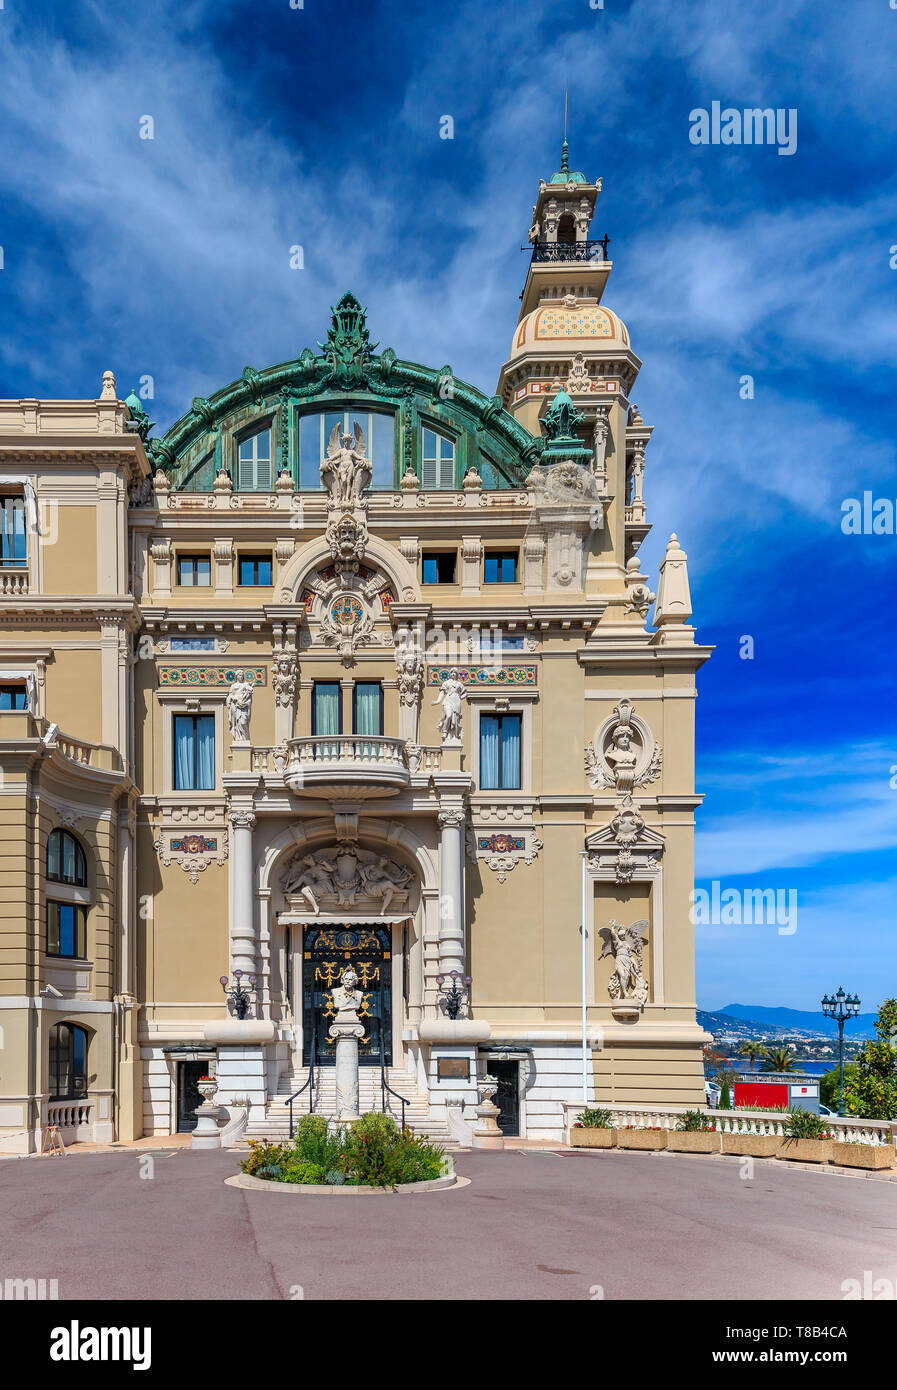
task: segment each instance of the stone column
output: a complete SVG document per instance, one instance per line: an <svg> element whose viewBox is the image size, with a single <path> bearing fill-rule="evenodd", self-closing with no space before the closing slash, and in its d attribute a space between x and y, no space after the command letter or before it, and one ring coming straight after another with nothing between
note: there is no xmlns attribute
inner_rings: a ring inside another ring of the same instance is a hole
<svg viewBox="0 0 897 1390"><path fill-rule="evenodd" d="M464 974L465 966L465 935L463 915L463 847L464 815L462 809L446 809L439 812L438 819L441 831L440 872L439 969L445 974L454 969Z"/></svg>
<svg viewBox="0 0 897 1390"><path fill-rule="evenodd" d="M230 812L232 869L232 897L230 921L230 944L231 970L238 968L247 973L256 973L256 944L253 915L252 850L252 831L256 817L249 807L233 807Z"/></svg>

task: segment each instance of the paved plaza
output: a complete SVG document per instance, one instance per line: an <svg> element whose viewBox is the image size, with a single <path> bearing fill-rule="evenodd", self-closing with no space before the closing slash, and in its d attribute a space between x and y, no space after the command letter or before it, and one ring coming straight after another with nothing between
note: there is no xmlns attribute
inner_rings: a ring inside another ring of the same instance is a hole
<svg viewBox="0 0 897 1390"><path fill-rule="evenodd" d="M456 1171L472 1181L462 1189L398 1197L315 1197L239 1190L223 1181L239 1169L237 1153L199 1153L182 1146L151 1151L151 1178L146 1154L134 1149L0 1162L0 1278L57 1278L59 1298L168 1300L499 1299L842 1299L844 1280L895 1277L897 1265L893 1183L792 1169L781 1163L756 1162L752 1181L742 1177L742 1161L648 1154L523 1150L457 1155Z"/></svg>

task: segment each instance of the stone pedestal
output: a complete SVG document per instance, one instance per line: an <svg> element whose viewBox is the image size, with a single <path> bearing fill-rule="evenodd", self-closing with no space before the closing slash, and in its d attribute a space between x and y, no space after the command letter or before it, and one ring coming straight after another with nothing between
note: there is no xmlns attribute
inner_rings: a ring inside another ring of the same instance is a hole
<svg viewBox="0 0 897 1390"><path fill-rule="evenodd" d="M364 1032L363 1024L332 1024L328 1035L336 1039L335 1056L336 1118L339 1122L351 1122L359 1117L359 1076L358 1043Z"/></svg>
<svg viewBox="0 0 897 1390"><path fill-rule="evenodd" d="M477 1123L473 1129L472 1146L479 1148L502 1149L504 1143L502 1134L497 1122L499 1111L490 1099L485 1099L476 1107Z"/></svg>
<svg viewBox="0 0 897 1390"><path fill-rule="evenodd" d="M220 1149L221 1141L219 1124L220 1108L215 1102L215 1096L217 1092L217 1082L199 1082L199 1091L205 1098L203 1102L194 1112L197 1116L197 1125L191 1137L191 1148L200 1149Z"/></svg>

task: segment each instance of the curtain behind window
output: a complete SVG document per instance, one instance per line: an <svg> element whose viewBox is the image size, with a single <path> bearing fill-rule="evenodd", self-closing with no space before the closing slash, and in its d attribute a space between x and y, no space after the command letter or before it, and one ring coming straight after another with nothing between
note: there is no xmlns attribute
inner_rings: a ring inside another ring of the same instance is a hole
<svg viewBox="0 0 897 1390"><path fill-rule="evenodd" d="M215 786L214 731L215 722L214 716L209 715L196 718L196 789L213 790Z"/></svg>
<svg viewBox="0 0 897 1390"><path fill-rule="evenodd" d="M482 714L480 720L480 787L484 789L496 789L500 787L500 772L499 754L500 750L499 727L498 716Z"/></svg>
<svg viewBox="0 0 897 1390"><path fill-rule="evenodd" d="M314 731L316 736L338 736L340 731L340 709L341 691L337 684L319 683L314 686Z"/></svg>
<svg viewBox="0 0 897 1390"><path fill-rule="evenodd" d="M174 725L175 751L175 789L180 790L193 790L194 760L194 722L191 716L175 716Z"/></svg>
<svg viewBox="0 0 897 1390"><path fill-rule="evenodd" d="M381 691L380 684L376 682L360 682L355 685L354 697L355 701L355 733L362 735L378 736L382 733L381 720Z"/></svg>
<svg viewBox="0 0 897 1390"><path fill-rule="evenodd" d="M520 716L504 716L501 722L501 748L502 786L506 789L519 789L521 784L521 744L520 735L521 725Z"/></svg>

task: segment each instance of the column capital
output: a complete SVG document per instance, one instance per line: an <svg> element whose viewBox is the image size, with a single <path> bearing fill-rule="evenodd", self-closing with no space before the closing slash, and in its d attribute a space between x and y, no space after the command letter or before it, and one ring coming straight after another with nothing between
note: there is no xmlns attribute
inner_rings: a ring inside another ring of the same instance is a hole
<svg viewBox="0 0 897 1390"><path fill-rule="evenodd" d="M437 818L440 829L453 828L459 828L464 824L465 816L463 809L459 808L447 808L439 810Z"/></svg>
<svg viewBox="0 0 897 1390"><path fill-rule="evenodd" d="M227 814L231 825L235 828L252 829L256 822L256 816L254 810L250 808L240 807L232 807Z"/></svg>

